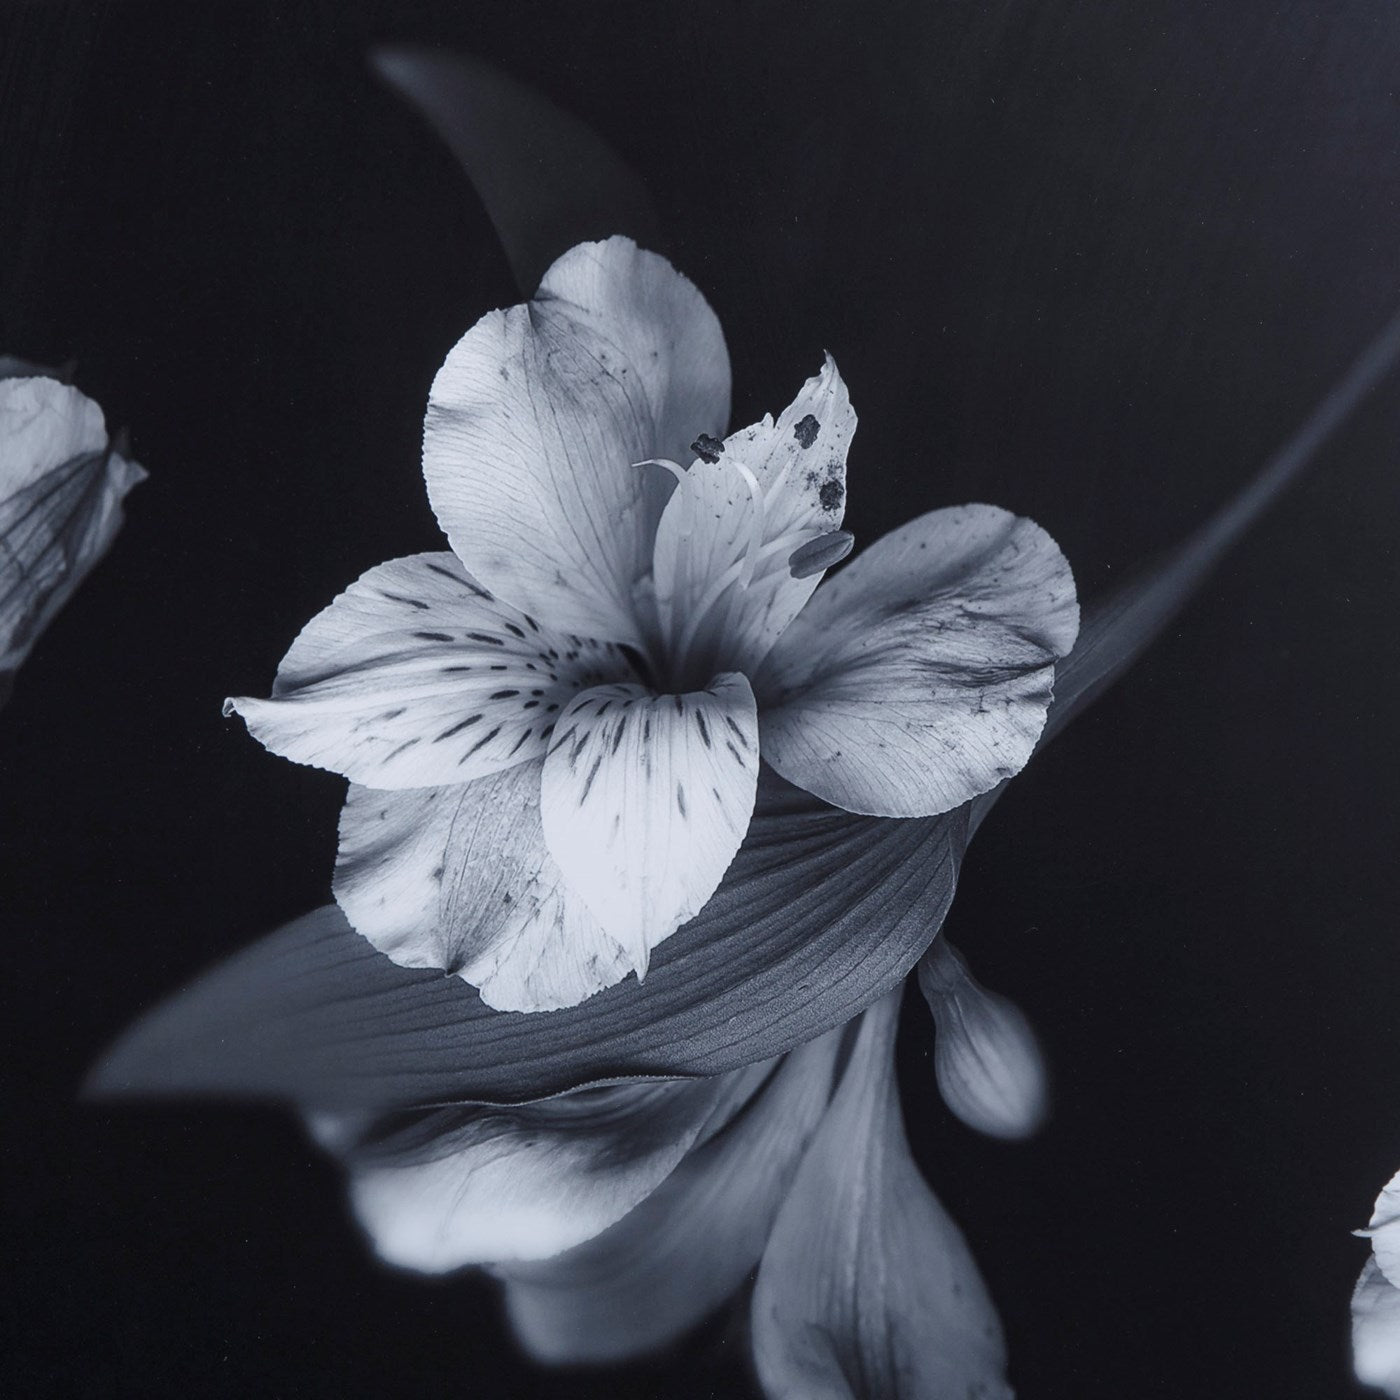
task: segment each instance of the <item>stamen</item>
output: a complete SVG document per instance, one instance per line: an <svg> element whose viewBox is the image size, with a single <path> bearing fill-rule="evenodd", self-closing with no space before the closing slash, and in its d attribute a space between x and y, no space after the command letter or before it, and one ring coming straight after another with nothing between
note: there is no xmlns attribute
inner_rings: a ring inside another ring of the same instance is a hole
<svg viewBox="0 0 1400 1400"><path fill-rule="evenodd" d="M670 472L678 482L683 482L686 474L684 468L674 461L667 459L654 458L640 461L630 464L635 468L641 468L651 466L661 467Z"/></svg>
<svg viewBox="0 0 1400 1400"><path fill-rule="evenodd" d="M810 540L793 551L788 560L788 566L792 577L797 580L808 578L833 566L848 556L853 548L854 536L849 532L842 529L825 533Z"/></svg>

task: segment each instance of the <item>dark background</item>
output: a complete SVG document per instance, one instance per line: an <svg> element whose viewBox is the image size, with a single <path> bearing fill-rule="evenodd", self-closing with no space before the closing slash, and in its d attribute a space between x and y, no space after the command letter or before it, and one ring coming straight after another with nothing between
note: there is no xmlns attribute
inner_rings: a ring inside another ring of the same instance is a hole
<svg viewBox="0 0 1400 1400"><path fill-rule="evenodd" d="M0 39L0 350L75 369L150 471L115 549L39 645L0 721L0 1023L13 1107L4 1135L5 1368L22 1396L729 1396L749 1393L742 1326L719 1320L669 1360L622 1374L548 1376L514 1356L485 1281L426 1282L378 1268L345 1211L336 1174L284 1114L246 1108L98 1108L76 1102L81 1075L126 1022L195 972L327 896L340 781L269 757L219 710L223 695L261 691L300 624L371 563L439 544L418 471L426 387L450 344L486 309L519 299L483 207L445 150L365 69L371 42L415 37L467 50L537 87L592 125L641 171L664 213L665 250L702 286L725 324L735 368L737 423L782 407L829 347L860 411L848 522L863 541L935 505L988 499L1035 517L1061 541L1088 596L1202 519L1286 434L1400 299L1400 15L1391 4L902 0L898 3L116 3L103 7L9 2ZM931 1181L967 1233L1006 1321L1015 1383L1025 1400L1350 1395L1346 1302L1366 1249L1347 1235L1400 1162L1397 659L1400 382L1391 381L1119 688L1036 761L974 844L948 928L985 981L1017 998L1042 1032L1055 1075L1056 1116L1038 1141L1014 1148L977 1139L938 1105L923 1007L907 1005L901 1067L910 1135Z"/></svg>

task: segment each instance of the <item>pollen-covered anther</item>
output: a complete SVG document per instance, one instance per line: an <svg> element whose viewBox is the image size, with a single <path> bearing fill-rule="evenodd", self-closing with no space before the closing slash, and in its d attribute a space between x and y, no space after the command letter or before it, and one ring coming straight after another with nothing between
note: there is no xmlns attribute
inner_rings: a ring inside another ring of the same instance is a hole
<svg viewBox="0 0 1400 1400"><path fill-rule="evenodd" d="M789 571L793 578L799 580L814 576L842 561L851 553L854 543L854 534L845 530L835 530L820 535L808 541L793 551L788 560Z"/></svg>

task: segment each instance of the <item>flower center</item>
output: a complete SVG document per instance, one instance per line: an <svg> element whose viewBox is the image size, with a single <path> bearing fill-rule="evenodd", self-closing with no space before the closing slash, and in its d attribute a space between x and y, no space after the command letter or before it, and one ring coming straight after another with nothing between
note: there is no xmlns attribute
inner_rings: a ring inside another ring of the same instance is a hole
<svg viewBox="0 0 1400 1400"><path fill-rule="evenodd" d="M810 577L846 556L852 539L844 530L814 534L810 523L775 527L773 504L783 486L788 467L764 484L746 464L729 455L706 456L704 460L736 478L743 485L729 496L729 504L718 518L706 511L697 512L697 528L680 546L706 558L704 566L674 573L687 581L670 596L656 596L658 622L655 672L668 688L683 690L705 686L722 670L749 671L761 657L760 645L773 596L789 580ZM657 466L676 476L679 491L686 489L687 470L667 459L652 459L637 466Z"/></svg>

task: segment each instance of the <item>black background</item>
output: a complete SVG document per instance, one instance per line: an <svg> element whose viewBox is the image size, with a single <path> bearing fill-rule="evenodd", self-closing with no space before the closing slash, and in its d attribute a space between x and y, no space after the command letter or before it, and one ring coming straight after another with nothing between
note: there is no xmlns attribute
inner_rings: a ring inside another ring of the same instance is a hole
<svg viewBox="0 0 1400 1400"><path fill-rule="evenodd" d="M988 499L1035 517L1062 542L1086 597L1186 530L1259 464L1400 300L1400 15L1390 3L995 0L882 3L118 3L9 5L0 44L0 351L66 363L151 471L115 549L35 651L0 722L0 915L5 1073L14 1105L5 1134L5 1363L15 1395L722 1397L750 1393L742 1326L719 1319L668 1360L626 1373L546 1375L516 1358L483 1280L425 1282L375 1266L345 1211L335 1170L273 1109L93 1107L76 1102L81 1075L127 1021L198 970L326 897L340 781L269 757L219 708L225 694L261 692L300 624L371 563L440 544L417 470L426 387L450 344L486 309L519 299L480 201L435 138L367 73L368 44L411 37L460 47L533 84L591 124L641 171L665 215L665 248L720 312L735 363L736 423L782 407L829 347L860 411L847 522L865 542L922 509ZM980 1141L937 1104L923 1008L907 1005L900 1066L911 1138L931 1181L968 1234L1006 1321L1016 1385L1023 1397L1350 1396L1346 1303L1366 1247L1348 1236L1400 1161L1396 777L1400 382L1391 382L1230 560L1146 661L1020 778L972 849L948 928L985 981L1017 998L1041 1030L1056 1079L1055 1119L1032 1145Z"/></svg>

